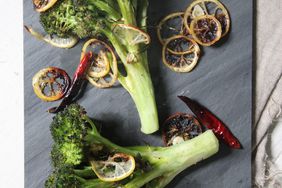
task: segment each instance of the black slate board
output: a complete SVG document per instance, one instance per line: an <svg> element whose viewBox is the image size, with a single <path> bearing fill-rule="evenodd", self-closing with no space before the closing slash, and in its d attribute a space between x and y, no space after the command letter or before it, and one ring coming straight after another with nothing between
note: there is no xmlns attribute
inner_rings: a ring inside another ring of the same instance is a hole
<svg viewBox="0 0 282 188"><path fill-rule="evenodd" d="M252 102L251 98L252 84L252 25L253 5L251 0L240 0L234 1L222 0L231 13L232 25L231 33L217 46L202 49L204 54L195 70L188 74L178 74L168 70L160 61L160 47L154 29L150 30L152 38L152 44L149 50L150 69L152 74L161 123L168 115L178 111L187 112L186 106L175 97L178 95L186 95L196 99L206 106L228 125L244 146L243 150L232 150L221 144L219 153L212 157L186 170L177 176L168 187L180 188L189 187L195 188L202 187L216 188L220 187L229 188L251 187L251 110ZM25 187L30 188L43 187L45 179L51 171L49 159L49 154L52 141L50 136L49 127L52 117L45 111L57 103L45 103L40 101L33 92L31 84L32 76L39 70L48 66L57 66L63 68L72 76L79 59L82 42L74 48L67 50L54 48L33 38L24 31L24 41L25 123ZM93 117L103 124L101 128L102 134L121 145L133 145L142 144L163 145L159 134L145 135L140 132L140 125L134 104L127 92L120 86L104 90L99 90L88 85L83 97L78 102L88 110L89 116ZM187 0L170 1L166 0L152 0L149 9L149 21L152 29L163 16L176 11L183 11L191 1ZM24 23L39 29L38 14L33 10L32 1L24 1Z"/></svg>

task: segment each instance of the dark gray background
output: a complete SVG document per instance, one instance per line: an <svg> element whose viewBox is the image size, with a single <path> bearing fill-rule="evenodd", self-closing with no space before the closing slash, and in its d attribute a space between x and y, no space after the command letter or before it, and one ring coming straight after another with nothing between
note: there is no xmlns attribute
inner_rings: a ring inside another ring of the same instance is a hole
<svg viewBox="0 0 282 188"><path fill-rule="evenodd" d="M153 40L149 52L150 69L155 88L156 97L159 113L160 125L168 115L178 111L187 112L187 107L175 96L180 95L186 95L196 99L212 111L227 124L232 131L239 139L244 146L244 150L231 150L221 143L219 153L212 157L186 170L177 176L168 187L173 188L182 188L186 187L197 188L203 187L216 188L220 187L229 188L251 187L251 111L252 102L251 98L252 84L252 0L221 0L228 7L232 21L231 33L216 46L201 48L203 54L198 65L193 72L185 74L179 74L171 71L163 65L160 59L161 55L161 48L153 28L161 17L175 11L183 11L191 1L187 0L170 1L152 0L149 11L150 32ZM45 111L59 103L46 103L39 100L33 92L31 82L33 75L41 69L50 66L56 66L65 69L71 77L79 61L82 42L72 49L67 50L55 48L37 40L24 31L25 111L25 187L30 188L43 187L44 182L50 171L49 153L52 142L48 128L53 117ZM140 124L134 104L129 95L121 86L103 90L94 88L89 84L79 103L85 107L89 116L95 118L104 125L100 128L104 136L121 145L134 145L148 143L154 145L163 145L159 134L145 135L140 132ZM38 14L33 10L32 1L24 1L24 23L39 29Z"/></svg>

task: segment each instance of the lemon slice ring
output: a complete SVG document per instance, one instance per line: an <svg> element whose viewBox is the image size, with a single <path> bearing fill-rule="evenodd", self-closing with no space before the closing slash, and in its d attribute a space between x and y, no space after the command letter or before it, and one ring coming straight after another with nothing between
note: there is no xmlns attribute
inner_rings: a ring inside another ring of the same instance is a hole
<svg viewBox="0 0 282 188"><path fill-rule="evenodd" d="M32 84L34 91L38 98L39 98L44 101L49 102L58 100L62 98L66 93L70 85L70 79L67 73L63 70L59 68L55 67L49 67L41 70L35 74L32 80Z"/></svg>
<svg viewBox="0 0 282 188"><path fill-rule="evenodd" d="M110 71L110 63L106 54L104 51L100 51L100 52L96 58L95 59L93 63L88 72L88 75L92 77L99 78L101 78L107 75Z"/></svg>
<svg viewBox="0 0 282 188"><path fill-rule="evenodd" d="M135 158L130 155L125 154L121 153L117 153L112 156L109 156L107 160L105 161L91 161L91 165L93 170L99 179L106 182L113 182L122 180L126 178L131 175L134 171L135 167Z"/></svg>
<svg viewBox="0 0 282 188"><path fill-rule="evenodd" d="M200 49L197 43L193 40L188 37L181 35L177 35L173 37L172 37L166 41L163 47L162 52L162 60L165 65L172 70L176 72L190 72L197 65L200 54ZM187 50L180 52L182 51L177 51L173 53L168 50L168 46L176 40L180 40L178 39L186 40L188 47L187 45Z"/></svg>
<svg viewBox="0 0 282 188"><path fill-rule="evenodd" d="M184 37L184 35L176 35L166 40L170 42L166 43L165 42L164 48L172 54L177 55L182 55L193 52L195 45L198 45L195 42L191 43L194 40L188 37L191 40L187 40L187 36Z"/></svg>
<svg viewBox="0 0 282 188"><path fill-rule="evenodd" d="M191 33L193 37L194 40L199 44L203 46L210 46L217 42L221 37L222 31L220 22L213 16L209 15L202 15L204 16L200 16L194 19L193 20L191 24Z"/></svg>
<svg viewBox="0 0 282 188"><path fill-rule="evenodd" d="M172 115L167 119L166 119L163 125L162 138L166 146L171 146L193 138L196 136L200 135L203 131L202 130L201 124L199 122L193 115L184 113L176 113Z"/></svg>
<svg viewBox="0 0 282 188"><path fill-rule="evenodd" d="M142 44L142 43L147 45L148 44L151 42L150 36L145 32L134 26L129 25L125 24L115 24L112 30L113 32L119 39L124 45L128 45L133 46L138 44ZM130 40L129 38L130 36ZM128 40L125 40L126 39Z"/></svg>
<svg viewBox="0 0 282 188"><path fill-rule="evenodd" d="M193 20L194 19L199 16L207 15L211 15L215 17L220 23L222 27L222 33L221 37L223 37L229 32L231 23L229 14L226 8L225 7L220 1L216 0L196 0L189 5L185 12L184 17L184 24L187 30L191 33L191 24Z"/></svg>
<svg viewBox="0 0 282 188"><path fill-rule="evenodd" d="M107 88L113 86L117 80L118 76L118 71L116 55L114 53L111 47L104 42L97 39L89 39L84 45L82 49L81 57L83 57L85 53L89 51L90 49L92 52L94 57L96 57L90 68L86 77L91 84L98 88Z"/></svg>
<svg viewBox="0 0 282 188"><path fill-rule="evenodd" d="M39 40L40 40L52 45L53 46L60 48L71 48L77 44L79 38L71 36L67 38L61 38L55 35L52 35L52 36L48 34L44 36L30 27L26 26L24 26L27 31L33 36Z"/></svg>
<svg viewBox="0 0 282 188"><path fill-rule="evenodd" d="M176 12L171 14L170 14L163 18L159 23L157 27L157 34L159 41L163 46L167 39L173 36L182 34L185 35L189 35L189 34L184 26L184 12ZM166 29L172 32L172 35L167 37L163 37L164 33L162 33L162 30L166 30ZM177 22L176 25L175 25L173 21L175 21ZM179 20L180 18L180 21L177 21L177 18ZM179 28L176 28L177 27Z"/></svg>
<svg viewBox="0 0 282 188"><path fill-rule="evenodd" d="M37 12L44 12L52 7L57 1L58 0L33 0L33 4Z"/></svg>

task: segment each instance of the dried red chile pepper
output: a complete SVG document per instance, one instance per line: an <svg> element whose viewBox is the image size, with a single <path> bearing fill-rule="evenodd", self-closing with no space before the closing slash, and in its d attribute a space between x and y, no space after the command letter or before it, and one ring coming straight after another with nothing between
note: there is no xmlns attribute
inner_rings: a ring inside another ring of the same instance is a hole
<svg viewBox="0 0 282 188"><path fill-rule="evenodd" d="M221 121L207 109L198 103L187 97L183 96L178 96L191 110L196 116L201 124L209 129L212 129L215 134L219 139L223 140L226 144L232 148L237 149L241 149L242 147L239 141L238 140L231 132L222 121Z"/></svg>
<svg viewBox="0 0 282 188"><path fill-rule="evenodd" d="M91 62L92 52L88 52L82 59L79 64L77 68L73 77L72 83L65 96L62 101L58 107L54 107L48 110L49 113L56 113L62 110L68 105L73 102L73 100L78 94L83 84L86 80L86 76L87 72L91 65Z"/></svg>

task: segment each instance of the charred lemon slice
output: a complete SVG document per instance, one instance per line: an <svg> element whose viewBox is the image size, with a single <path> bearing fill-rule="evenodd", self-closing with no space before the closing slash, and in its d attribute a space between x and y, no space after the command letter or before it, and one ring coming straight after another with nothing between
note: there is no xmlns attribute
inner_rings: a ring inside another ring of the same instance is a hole
<svg viewBox="0 0 282 188"><path fill-rule="evenodd" d="M46 35L44 36L30 27L26 26L24 26L27 31L33 36L39 40L41 40L47 43L52 45L53 46L60 48L71 48L76 45L77 41L78 43L78 38L74 37L65 38L61 38L55 35Z"/></svg>
<svg viewBox="0 0 282 188"><path fill-rule="evenodd" d="M175 13L169 14L169 15L163 18L160 22L157 27L157 34L158 38L162 45L163 44L164 44L167 39L172 37L176 35L189 35L189 33L187 33L187 31L184 26L184 21L183 16L184 18L184 12L177 12Z"/></svg>
<svg viewBox="0 0 282 188"><path fill-rule="evenodd" d="M193 40L185 36L181 35L176 35L176 36L169 38L165 43L162 50L162 58L163 62L167 67L176 72L188 72L192 70L197 64L199 57L200 53L200 49L197 43Z"/></svg>
<svg viewBox="0 0 282 188"><path fill-rule="evenodd" d="M103 161L91 161L91 165L93 170L100 180L108 182L113 182L121 180L126 178L132 174L135 168L135 162L134 158L130 155L125 154L121 153L117 153L112 156L109 156L107 160Z"/></svg>
<svg viewBox="0 0 282 188"><path fill-rule="evenodd" d="M33 88L36 95L41 99L48 102L55 101L61 99L65 94L70 84L70 79L67 73L63 70L56 67L49 67L44 69L43 69L36 73L33 78L32 81Z"/></svg>
<svg viewBox="0 0 282 188"><path fill-rule="evenodd" d="M227 10L221 2L217 0L197 0L193 2L192 2L186 10L184 16L184 24L187 30L191 33L191 24L194 19L200 16L207 15L211 15L213 16L220 22L222 30L222 35L221 37L225 36L229 31L230 27L230 18L229 14Z"/></svg>
<svg viewBox="0 0 282 188"><path fill-rule="evenodd" d="M84 45L82 49L81 57L83 57L87 52L91 51L93 55L93 62L91 67L90 68L86 77L90 83L96 87L101 88L107 88L113 86L116 81L118 76L118 72L117 61L116 56L111 47L106 44L105 42L95 39L89 39Z"/></svg>
<svg viewBox="0 0 282 188"><path fill-rule="evenodd" d="M41 12L43 12L47 10L53 6L57 1L58 0L33 0L34 8L35 6L36 11Z"/></svg>
<svg viewBox="0 0 282 188"><path fill-rule="evenodd" d="M166 146L170 146L175 145L187 140L192 139L202 133L202 128L200 124L197 119L193 116L189 114L181 113L177 113L172 115L164 122L163 126L163 130L162 137L164 142Z"/></svg>
<svg viewBox="0 0 282 188"><path fill-rule="evenodd" d="M204 16L200 16L194 19L193 20L191 23L190 31L192 35L194 40L199 44L205 46L211 46L221 38L222 31L220 22L213 16L207 15L202 15Z"/></svg>
<svg viewBox="0 0 282 188"><path fill-rule="evenodd" d="M145 32L136 27L130 25L124 24L116 24L113 29L113 33L117 36L124 45L129 45L131 46L143 43L144 44L149 44L151 40L149 35Z"/></svg>
<svg viewBox="0 0 282 188"><path fill-rule="evenodd" d="M98 55L96 57L91 67L88 72L88 75L92 77L99 78L101 78L107 75L110 71L110 63L108 58L105 52L104 51L100 51Z"/></svg>
<svg viewBox="0 0 282 188"><path fill-rule="evenodd" d="M195 18L199 16L205 15L205 12L201 6L197 4L198 5L195 5L193 10L192 13L192 17Z"/></svg>

